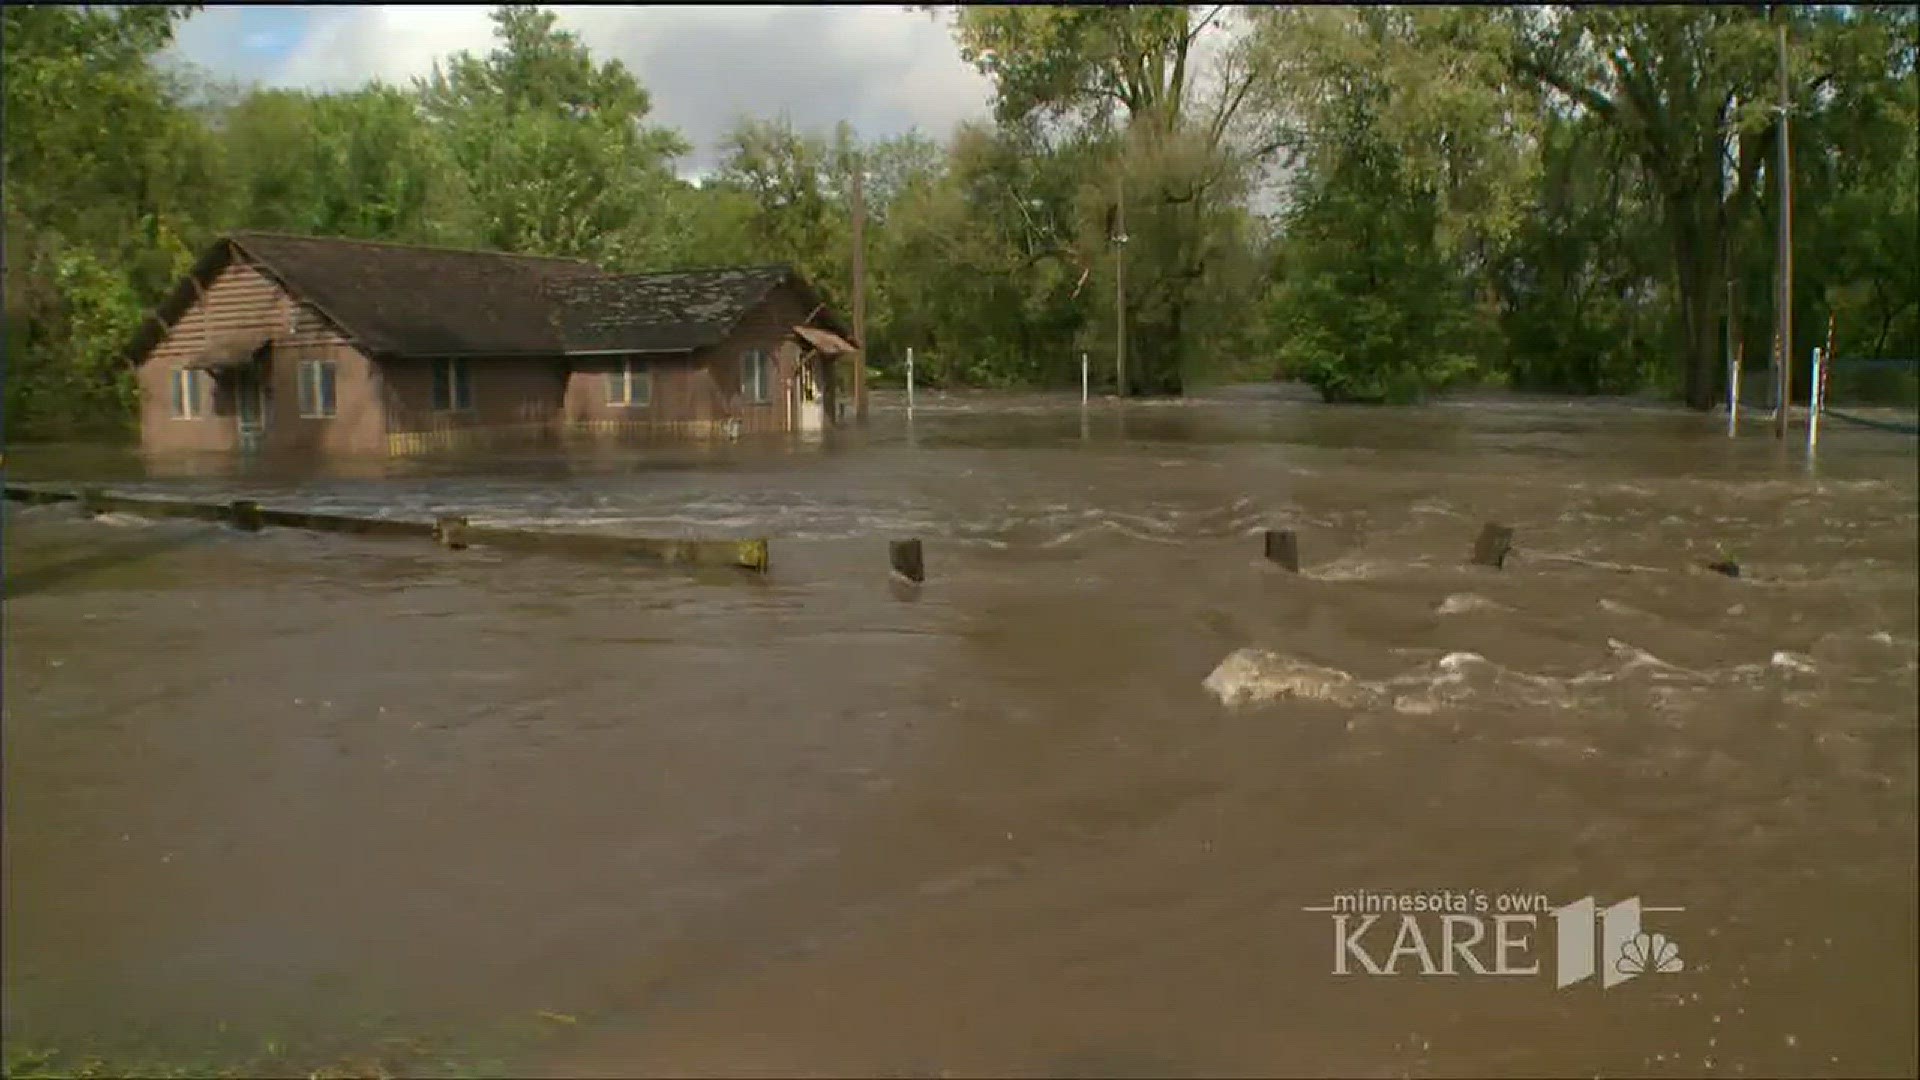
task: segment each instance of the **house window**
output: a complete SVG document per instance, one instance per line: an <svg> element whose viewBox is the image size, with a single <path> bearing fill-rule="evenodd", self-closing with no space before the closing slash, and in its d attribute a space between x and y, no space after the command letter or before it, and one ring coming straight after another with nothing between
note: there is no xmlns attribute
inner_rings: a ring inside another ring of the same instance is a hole
<svg viewBox="0 0 1920 1080"><path fill-rule="evenodd" d="M306 360L299 364L298 408L301 417L321 419L334 417L336 412L337 365L334 361Z"/></svg>
<svg viewBox="0 0 1920 1080"><path fill-rule="evenodd" d="M772 380L772 365L770 357L762 350L747 350L742 356L741 383L743 397L750 402L765 402L769 400Z"/></svg>
<svg viewBox="0 0 1920 1080"><path fill-rule="evenodd" d="M649 365L629 358L623 360L607 374L608 393L607 400L610 405L628 407L647 407L651 402L652 375Z"/></svg>
<svg viewBox="0 0 1920 1080"><path fill-rule="evenodd" d="M171 371L171 389L172 415L174 419L192 420L201 418L205 415L202 372L196 369L180 368Z"/></svg>
<svg viewBox="0 0 1920 1080"><path fill-rule="evenodd" d="M473 409L471 385L467 363L464 359L452 358L434 361L433 408L437 411L466 411Z"/></svg>

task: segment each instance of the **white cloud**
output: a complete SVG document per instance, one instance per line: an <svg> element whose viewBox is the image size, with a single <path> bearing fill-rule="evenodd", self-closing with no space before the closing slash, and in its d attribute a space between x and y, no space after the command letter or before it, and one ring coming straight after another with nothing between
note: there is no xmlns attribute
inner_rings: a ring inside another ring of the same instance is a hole
<svg viewBox="0 0 1920 1080"><path fill-rule="evenodd" d="M428 75L433 61L460 50L487 51L492 47L492 28L485 7L444 6L345 6L314 10L308 33L287 58L275 85L335 89L351 88L373 79L404 84L412 77Z"/></svg>
<svg viewBox="0 0 1920 1080"><path fill-rule="evenodd" d="M682 171L698 174L713 166L718 141L738 117L787 117L801 130L824 133L844 119L865 137L884 137L916 129L942 139L962 120L987 116L991 84L960 60L944 19L896 7L556 6L561 26L577 33L598 59L618 59L635 72L654 98L653 120L680 130L696 148ZM342 6L275 9L285 21L299 23L297 45L263 51L266 35L285 32L261 27L263 9L209 7L183 26L175 53L220 77L285 87L343 90L376 78L400 84L429 72L434 61L461 49L484 53L494 47L487 6Z"/></svg>

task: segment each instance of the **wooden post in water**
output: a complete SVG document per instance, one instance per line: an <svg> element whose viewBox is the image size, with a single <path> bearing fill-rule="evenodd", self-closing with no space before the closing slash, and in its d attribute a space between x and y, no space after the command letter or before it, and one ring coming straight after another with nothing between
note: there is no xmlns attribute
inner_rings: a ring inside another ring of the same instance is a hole
<svg viewBox="0 0 1920 1080"><path fill-rule="evenodd" d="M768 541L764 539L738 540L735 551L735 565L763 573L769 569L770 561Z"/></svg>
<svg viewBox="0 0 1920 1080"><path fill-rule="evenodd" d="M257 532L262 528L264 523L258 503L251 500L234 500L229 507L231 524L240 531Z"/></svg>
<svg viewBox="0 0 1920 1080"><path fill-rule="evenodd" d="M1514 533L1512 528L1493 523L1486 523L1474 544L1471 560L1472 564L1488 566L1498 569L1503 567L1504 560L1510 552Z"/></svg>
<svg viewBox="0 0 1920 1080"><path fill-rule="evenodd" d="M915 369L913 348L909 345L906 350L906 373L907 407L908 418L912 417L914 410L915 380Z"/></svg>
<svg viewBox="0 0 1920 1080"><path fill-rule="evenodd" d="M1297 536L1292 530L1267 530L1264 534L1264 553L1266 558L1295 573L1299 571Z"/></svg>
<svg viewBox="0 0 1920 1080"><path fill-rule="evenodd" d="M436 519L433 536L435 540L451 550L461 550L467 547L468 518L462 516L441 516Z"/></svg>
<svg viewBox="0 0 1920 1080"><path fill-rule="evenodd" d="M890 563L892 572L916 584L924 582L924 561L921 541L917 539L890 541Z"/></svg>

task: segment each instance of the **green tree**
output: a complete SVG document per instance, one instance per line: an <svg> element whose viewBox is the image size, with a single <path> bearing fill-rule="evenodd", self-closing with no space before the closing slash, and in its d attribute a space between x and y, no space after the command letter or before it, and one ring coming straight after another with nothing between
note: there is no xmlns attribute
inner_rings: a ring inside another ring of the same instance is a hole
<svg viewBox="0 0 1920 1080"><path fill-rule="evenodd" d="M1920 75L1915 72L1920 48L1920 11L1909 5L1854 7L1808 39L1815 69L1832 75L1796 110L1793 128L1798 356L1824 339L1829 315L1834 321L1836 352L1845 357L1920 356Z"/></svg>
<svg viewBox="0 0 1920 1080"><path fill-rule="evenodd" d="M1134 356L1123 392L1181 392L1193 352L1189 313L1214 278L1209 269L1231 246L1221 242L1222 207L1232 207L1243 169L1261 154L1233 145L1234 120L1258 76L1257 66L1221 69L1209 95L1197 89L1196 45L1204 33L1223 27L1224 7L1049 7L983 6L959 9L952 27L963 57L995 81L995 113L1004 125L1030 122L1107 148L1106 160L1082 176L1105 208L1079 220L1078 247L1089 255L1097 248L1110 280L1118 280L1119 222L1142 238L1140 248L1127 248L1126 295L1139 318L1128 318L1126 332Z"/></svg>
<svg viewBox="0 0 1920 1080"><path fill-rule="evenodd" d="M228 109L221 121L224 159L237 187L232 220L242 227L310 234L428 243L473 243L477 224L466 186L447 148L427 122L414 93L376 84L347 93L315 94L281 90L256 90Z"/></svg>
<svg viewBox="0 0 1920 1080"><path fill-rule="evenodd" d="M118 353L146 306L166 287L204 223L195 219L208 139L179 100L181 85L153 65L189 8L9 5L4 10L4 190L6 266L4 334L9 355L4 408L9 429L50 432L125 427L128 380Z"/></svg>
<svg viewBox="0 0 1920 1080"><path fill-rule="evenodd" d="M800 134L786 121L742 120L723 138L721 167L708 186L717 194L724 192L745 198L754 208L746 229L762 256L757 261L791 263L840 310L847 310L850 257L850 206L846 196L845 174L854 154L849 131L842 129L834 140Z"/></svg>
<svg viewBox="0 0 1920 1080"><path fill-rule="evenodd" d="M1716 378L1722 359L1722 320L1735 220L1764 196L1756 189L1775 180L1768 168L1774 136L1775 19L1794 22L1793 36L1803 36L1820 16L1728 6L1613 8L1557 7L1511 11L1506 17L1515 31L1511 70L1554 95L1553 106L1576 115L1588 114L1618 132L1659 210L1679 303L1683 399L1693 408L1708 409L1717 401ZM1799 51L1792 79L1800 101L1831 75L1810 72L1806 50Z"/></svg>
<svg viewBox="0 0 1920 1080"><path fill-rule="evenodd" d="M1671 305L1671 290L1659 287L1666 268L1657 212L1633 178L1633 165L1613 131L1589 117L1546 115L1539 131L1540 178L1521 226L1498 255L1492 272L1506 340L1506 376L1513 385L1531 389L1599 393L1629 392L1659 381L1672 367L1661 347Z"/></svg>
<svg viewBox="0 0 1920 1080"><path fill-rule="evenodd" d="M1271 331L1284 368L1314 384L1331 400L1407 400L1431 389L1490 371L1501 353L1490 269L1521 223L1537 160L1527 152L1525 101L1490 73L1500 64L1499 27L1477 11L1422 8L1320 8L1264 11L1248 47L1265 52L1270 78L1255 98L1295 171L1294 196L1286 215L1279 284L1270 303Z"/></svg>
<svg viewBox="0 0 1920 1080"><path fill-rule="evenodd" d="M484 58L460 52L418 85L428 115L467 181L484 244L501 250L584 257L615 266L633 266L657 257L672 244L659 226L675 183L671 163L688 148L677 132L644 126L652 99L634 76L617 60L598 64L573 33L557 29L557 15L529 5L505 5L492 13L500 46Z"/></svg>

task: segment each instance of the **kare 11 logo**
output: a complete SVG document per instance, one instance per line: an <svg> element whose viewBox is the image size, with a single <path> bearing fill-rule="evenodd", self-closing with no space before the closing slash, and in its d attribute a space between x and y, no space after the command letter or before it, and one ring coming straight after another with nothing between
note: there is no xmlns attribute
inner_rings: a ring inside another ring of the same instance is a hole
<svg viewBox="0 0 1920 1080"><path fill-rule="evenodd" d="M1685 908L1647 906L1636 896L1601 907L1592 895L1556 907L1544 894L1464 892L1385 893L1365 890L1336 894L1329 904L1305 907L1304 911L1332 915L1335 975L1463 975L1528 976L1541 974L1541 916L1553 920L1556 986L1563 989L1597 977L1602 988L1613 988L1643 975L1680 973L1686 968L1678 947L1667 935L1643 928L1645 914L1680 912Z"/></svg>

